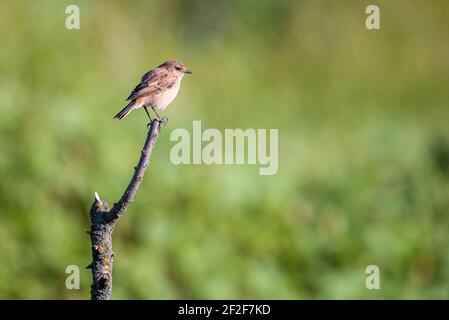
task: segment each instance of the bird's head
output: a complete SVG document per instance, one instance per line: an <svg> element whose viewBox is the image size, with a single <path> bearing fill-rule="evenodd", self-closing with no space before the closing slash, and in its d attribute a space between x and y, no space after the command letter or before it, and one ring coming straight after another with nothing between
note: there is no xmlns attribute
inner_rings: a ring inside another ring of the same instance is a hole
<svg viewBox="0 0 449 320"><path fill-rule="evenodd" d="M159 66L160 68L164 68L171 72L178 74L179 76L183 76L185 74L192 74L192 71L188 69L180 62L176 60L168 60Z"/></svg>

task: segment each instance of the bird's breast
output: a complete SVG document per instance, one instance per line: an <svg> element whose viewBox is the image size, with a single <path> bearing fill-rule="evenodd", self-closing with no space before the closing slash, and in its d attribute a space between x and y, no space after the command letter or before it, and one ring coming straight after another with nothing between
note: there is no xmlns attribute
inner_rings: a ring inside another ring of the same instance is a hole
<svg viewBox="0 0 449 320"><path fill-rule="evenodd" d="M153 96L152 99L149 104L155 108L162 111L164 109L175 99L179 91L180 87L179 85L174 85L173 87L164 91Z"/></svg>

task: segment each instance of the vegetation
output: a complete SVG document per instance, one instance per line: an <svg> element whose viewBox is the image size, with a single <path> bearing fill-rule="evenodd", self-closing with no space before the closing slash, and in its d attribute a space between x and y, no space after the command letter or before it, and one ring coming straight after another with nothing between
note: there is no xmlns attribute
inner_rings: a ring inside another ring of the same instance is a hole
<svg viewBox="0 0 449 320"><path fill-rule="evenodd" d="M97 1L0 1L0 258L0 299L88 299L91 273L83 268L91 261L90 242L84 230L89 228L88 212L95 190L110 203L119 197L131 175L147 132L144 110L137 111L121 122L111 119L124 106L126 98L143 73L169 58L178 58L194 71L192 76L185 79L177 100L163 114L170 119L161 134L146 175L135 201L114 231L114 299L191 298L195 299L258 298L292 299L317 298L449 298L449 89L449 3L445 1L375 1L381 10L381 30L367 30L364 23L368 1L267 0L229 1ZM191 128L193 119L210 128L279 128L279 170L275 176L260 176L256 165L172 165L169 156L171 147L170 132L176 128ZM76 3L81 11L81 30L65 29L65 7ZM365 267L374 264L381 270L381 290L365 289ZM81 290L65 289L66 266L77 265L81 268Z"/></svg>

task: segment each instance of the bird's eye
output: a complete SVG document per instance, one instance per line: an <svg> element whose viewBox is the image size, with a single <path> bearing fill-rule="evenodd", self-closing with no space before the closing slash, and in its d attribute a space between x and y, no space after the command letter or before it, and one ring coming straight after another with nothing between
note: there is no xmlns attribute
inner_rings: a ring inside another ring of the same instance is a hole
<svg viewBox="0 0 449 320"><path fill-rule="evenodd" d="M175 68L177 71L181 71L182 70L181 67L176 67Z"/></svg>

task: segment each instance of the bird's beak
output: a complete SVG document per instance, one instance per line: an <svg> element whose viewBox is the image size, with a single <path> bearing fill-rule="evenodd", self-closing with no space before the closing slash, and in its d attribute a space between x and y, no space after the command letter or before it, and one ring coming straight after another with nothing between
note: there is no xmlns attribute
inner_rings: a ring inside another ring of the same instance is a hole
<svg viewBox="0 0 449 320"><path fill-rule="evenodd" d="M192 71L187 69L187 70L184 71L184 73L188 74L192 74Z"/></svg>

